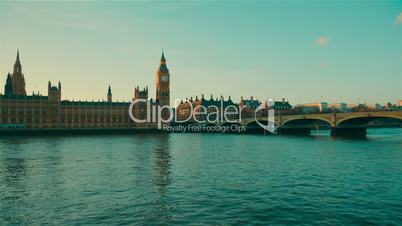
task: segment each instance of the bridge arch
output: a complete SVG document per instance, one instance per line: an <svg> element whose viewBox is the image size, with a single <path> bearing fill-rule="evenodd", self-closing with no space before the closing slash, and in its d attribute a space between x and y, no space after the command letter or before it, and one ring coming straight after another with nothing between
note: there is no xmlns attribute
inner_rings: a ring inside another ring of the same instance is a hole
<svg viewBox="0 0 402 226"><path fill-rule="evenodd" d="M396 115L381 115L377 114L371 115L372 114L369 114L365 115L358 115L346 117L339 120L336 124L337 127L349 127L347 126L354 127L362 127L366 125L368 123L374 120L379 119L394 119L402 123L402 116Z"/></svg>
<svg viewBox="0 0 402 226"><path fill-rule="evenodd" d="M293 126L294 127L307 127L311 126L314 122L321 122L326 124L330 127L333 127L334 125L332 121L331 120L324 117L305 116L301 117L298 117L286 119L287 120L282 121L281 126L281 127L285 127L284 128Z"/></svg>

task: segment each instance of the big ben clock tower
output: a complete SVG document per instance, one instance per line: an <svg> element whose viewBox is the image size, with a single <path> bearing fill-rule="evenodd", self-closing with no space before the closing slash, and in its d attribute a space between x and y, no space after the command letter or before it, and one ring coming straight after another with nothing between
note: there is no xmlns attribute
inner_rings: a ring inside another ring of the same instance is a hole
<svg viewBox="0 0 402 226"><path fill-rule="evenodd" d="M168 69L166 65L166 59L165 59L163 51L162 50L162 55L159 67L157 71L156 88L156 99L159 103L161 105L170 105L170 74Z"/></svg>

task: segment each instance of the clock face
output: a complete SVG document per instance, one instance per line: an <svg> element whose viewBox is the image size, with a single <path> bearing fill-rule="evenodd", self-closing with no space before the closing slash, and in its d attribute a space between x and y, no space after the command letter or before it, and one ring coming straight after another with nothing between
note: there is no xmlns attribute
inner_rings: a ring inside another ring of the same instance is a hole
<svg viewBox="0 0 402 226"><path fill-rule="evenodd" d="M161 81L164 82L168 81L168 77L165 75L161 77Z"/></svg>

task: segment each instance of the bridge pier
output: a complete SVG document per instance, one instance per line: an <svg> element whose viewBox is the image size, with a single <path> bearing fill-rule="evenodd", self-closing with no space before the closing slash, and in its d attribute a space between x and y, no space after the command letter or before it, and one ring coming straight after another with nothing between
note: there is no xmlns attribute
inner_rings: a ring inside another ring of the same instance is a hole
<svg viewBox="0 0 402 226"><path fill-rule="evenodd" d="M366 127L346 127L344 128L335 127L331 128L331 136L334 137L365 137L367 133L367 131Z"/></svg>

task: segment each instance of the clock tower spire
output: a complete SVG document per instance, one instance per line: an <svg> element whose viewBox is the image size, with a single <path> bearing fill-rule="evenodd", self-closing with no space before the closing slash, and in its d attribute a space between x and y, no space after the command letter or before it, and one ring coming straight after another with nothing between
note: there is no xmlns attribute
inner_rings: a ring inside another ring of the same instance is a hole
<svg viewBox="0 0 402 226"><path fill-rule="evenodd" d="M156 88L156 99L159 103L161 105L170 105L170 74L168 69L166 65L166 61L163 50L162 52L162 56L161 57L160 64L157 71Z"/></svg>

